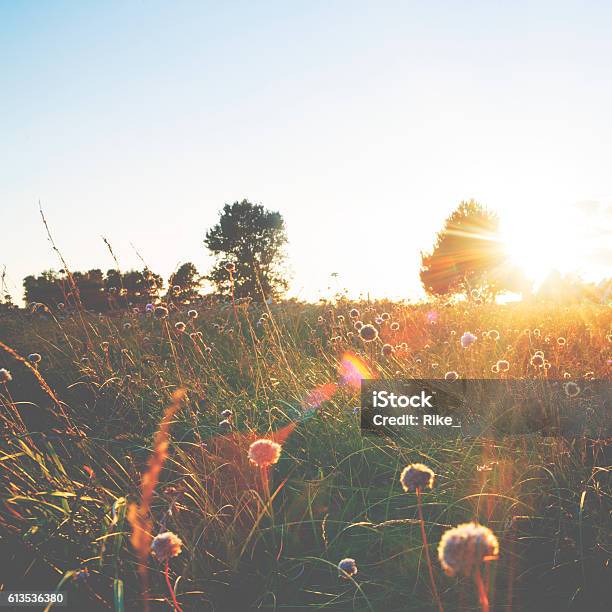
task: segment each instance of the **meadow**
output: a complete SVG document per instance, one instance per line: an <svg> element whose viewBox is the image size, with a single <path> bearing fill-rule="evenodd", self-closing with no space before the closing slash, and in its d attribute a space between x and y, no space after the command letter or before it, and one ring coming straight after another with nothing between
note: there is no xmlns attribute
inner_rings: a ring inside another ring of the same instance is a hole
<svg viewBox="0 0 612 612"><path fill-rule="evenodd" d="M472 575L447 576L439 562L437 548L443 533L459 524L475 520L493 530L500 552L481 565L489 607L496 610L605 610L610 600L610 414L590 413L590 430L569 436L522 427L493 436L411 430L400 436L365 435L359 427L359 378L435 378L556 380L577 385L576 411L588 411L581 397L592 381L611 379L612 313L607 305L521 302L507 304L431 301L419 304L337 300L326 304L197 302L98 314L41 306L0 313L0 398L2 409L0 540L2 544L2 588L66 591L70 609L247 611L252 610L471 610L485 607ZM399 479L404 467L421 462L435 473L434 486L405 491ZM281 446L277 463L258 465L247 454L256 439L273 440ZM182 542L165 564L163 555L149 555L153 536L172 531ZM356 320L373 327L372 338L356 330ZM431 560L431 577L422 531ZM463 341L469 331L476 340Z"/></svg>

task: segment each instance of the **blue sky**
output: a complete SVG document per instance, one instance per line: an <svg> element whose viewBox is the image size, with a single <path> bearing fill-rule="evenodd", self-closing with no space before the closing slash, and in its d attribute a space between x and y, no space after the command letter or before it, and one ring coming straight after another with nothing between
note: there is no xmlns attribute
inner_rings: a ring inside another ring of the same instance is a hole
<svg viewBox="0 0 612 612"><path fill-rule="evenodd" d="M24 275L60 266L47 241L37 208L40 199L57 242L72 269L114 266L100 236L107 236L125 269L140 265L131 243L154 270L166 276L180 263L191 259L204 272L210 264L201 240L223 204L247 197L285 215L293 294L310 298L326 292L332 271L352 294L418 296L418 254L429 247L444 218L461 199L475 198L499 212L515 257L537 278L554 266L596 279L609 271L611 257L612 169L612 81L612 7L604 2L288 2L4 2L0 2L0 262L17 294Z"/></svg>

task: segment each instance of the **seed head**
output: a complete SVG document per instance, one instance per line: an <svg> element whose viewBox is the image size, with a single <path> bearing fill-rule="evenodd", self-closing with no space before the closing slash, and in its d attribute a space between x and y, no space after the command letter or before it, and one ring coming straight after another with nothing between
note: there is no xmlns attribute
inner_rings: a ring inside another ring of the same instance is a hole
<svg viewBox="0 0 612 612"><path fill-rule="evenodd" d="M499 551L498 539L490 529L475 522L469 523L461 524L454 528L447 530L443 535L438 547L438 556L444 572L449 576L460 575L468 576L472 575L482 562L497 559Z"/></svg>
<svg viewBox="0 0 612 612"><path fill-rule="evenodd" d="M574 382L571 381L567 382L563 385L564 389L564 391L567 397L575 397L580 394L580 387Z"/></svg>
<svg viewBox="0 0 612 612"><path fill-rule="evenodd" d="M354 319L358 319L360 315L360 313L358 309L354 308L350 310L349 314L350 318Z"/></svg>
<svg viewBox="0 0 612 612"><path fill-rule="evenodd" d="M499 339L500 335L498 331L494 329L488 332L488 337L495 341L496 341Z"/></svg>
<svg viewBox="0 0 612 612"><path fill-rule="evenodd" d="M392 345L388 344L384 344L381 350L381 354L386 357L388 357L392 355L394 351L394 347Z"/></svg>
<svg viewBox="0 0 612 612"><path fill-rule="evenodd" d="M177 321L174 326L177 331L180 332L184 332L186 327L185 322Z"/></svg>
<svg viewBox="0 0 612 612"><path fill-rule="evenodd" d="M531 359L530 361L531 365L535 367L539 367L543 366L545 361L543 355L539 353L536 353Z"/></svg>
<svg viewBox="0 0 612 612"><path fill-rule="evenodd" d="M390 329L393 331L398 331L400 326L398 322L393 322L392 324L391 322Z"/></svg>
<svg viewBox="0 0 612 612"><path fill-rule="evenodd" d="M155 558L162 562L166 562L171 558L178 556L181 552L183 543L180 538L173 533L168 531L157 535L153 540L151 544L151 552Z"/></svg>
<svg viewBox="0 0 612 612"><path fill-rule="evenodd" d="M231 430L232 426L231 420L227 419L222 419L224 420L220 421L218 425L221 430L226 432Z"/></svg>
<svg viewBox="0 0 612 612"><path fill-rule="evenodd" d="M168 309L164 306L159 305L154 308L154 312L155 316L159 319L163 319L167 317L168 315Z"/></svg>
<svg viewBox="0 0 612 612"><path fill-rule="evenodd" d="M358 569L355 560L351 558L346 558L341 560L338 564L339 577L347 580L354 576L358 573Z"/></svg>
<svg viewBox="0 0 612 612"><path fill-rule="evenodd" d="M427 488L432 489L435 475L431 469L425 465L420 463L415 463L405 467L400 476L400 482L405 492L414 492L418 489L422 491Z"/></svg>
<svg viewBox="0 0 612 612"><path fill-rule="evenodd" d="M235 264L231 262L227 262L224 267L227 272L232 273L235 271Z"/></svg>
<svg viewBox="0 0 612 612"><path fill-rule="evenodd" d="M36 353L32 353L28 355L28 361L30 361L30 363L36 364L40 363L40 362L42 358L40 354Z"/></svg>
<svg viewBox="0 0 612 612"><path fill-rule="evenodd" d="M248 452L248 457L251 462L258 467L267 467L277 463L280 457L282 448L281 445L271 440L263 438L255 441L250 446Z"/></svg>
<svg viewBox="0 0 612 612"><path fill-rule="evenodd" d="M471 345L477 340L477 336L468 331L467 331L461 336L460 341L461 345L463 348L467 348Z"/></svg>
<svg viewBox="0 0 612 612"><path fill-rule="evenodd" d="M496 363L499 372L506 372L509 370L510 366L509 362L506 360L500 360Z"/></svg>
<svg viewBox="0 0 612 612"><path fill-rule="evenodd" d="M198 316L198 311L194 309L190 309L187 314L188 314L188 317L192 319L196 319Z"/></svg>
<svg viewBox="0 0 612 612"><path fill-rule="evenodd" d="M361 327L359 331L360 338L365 342L371 342L377 339L378 335L378 330L374 326L370 324L366 324Z"/></svg>
<svg viewBox="0 0 612 612"><path fill-rule="evenodd" d="M10 372L6 369L1 367L0 372L0 384L4 384L9 382L12 380L12 376Z"/></svg>
<svg viewBox="0 0 612 612"><path fill-rule="evenodd" d="M450 381L454 381L458 379L458 373L455 371L447 371L445 375L445 380Z"/></svg>

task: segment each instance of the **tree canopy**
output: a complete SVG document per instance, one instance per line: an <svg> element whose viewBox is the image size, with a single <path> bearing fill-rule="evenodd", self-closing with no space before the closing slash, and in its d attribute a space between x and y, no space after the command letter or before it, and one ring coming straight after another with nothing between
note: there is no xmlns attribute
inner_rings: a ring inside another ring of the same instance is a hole
<svg viewBox="0 0 612 612"><path fill-rule="evenodd" d="M480 295L493 298L501 291L518 291L522 289L524 279L518 270L510 265L499 235L499 220L497 215L473 200L461 202L446 220L442 229L438 234L432 253L421 253L422 262L420 276L423 286L428 293L435 295L464 292L476 289Z"/></svg>
<svg viewBox="0 0 612 612"><path fill-rule="evenodd" d="M287 241L283 219L280 213L266 210L262 205L243 200L224 205L218 224L207 231L204 243L216 258L216 262L208 278L221 294L228 294L233 287L235 297L250 297L257 301L276 297L286 290L287 282L281 268L284 258L283 247Z"/></svg>

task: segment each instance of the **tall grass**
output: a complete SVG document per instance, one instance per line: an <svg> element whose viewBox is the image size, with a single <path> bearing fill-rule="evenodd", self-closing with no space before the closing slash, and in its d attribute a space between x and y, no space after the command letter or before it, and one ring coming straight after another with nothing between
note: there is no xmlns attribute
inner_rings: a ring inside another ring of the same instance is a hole
<svg viewBox="0 0 612 612"><path fill-rule="evenodd" d="M590 415L599 424L597 436L551 437L519 428L516 435L494 438L415 432L392 438L362 435L354 408L360 404L358 388L342 382L342 355L350 354L376 377L441 378L450 370L465 378L570 379L581 383L610 377L612 315L608 307L593 305L433 303L412 305L384 302L354 304L342 301L332 304L311 305L288 302L264 307L251 304L176 305L162 321L145 312L115 312L103 317L83 312L18 311L0 318L0 366L10 369L13 380L0 388L4 434L0 446L2 493L0 527L7 564L4 587L56 588L60 584L78 608L143 609L145 597L155 609L171 608L163 567L147 557L147 546L132 546L133 530L126 518L129 507L143 510L136 523L148 537L166 528L183 539L184 552L169 562L172 586L183 610L313 609L360 610L435 610L420 525L432 550L448 526L474 519L491 527L500 540L500 559L485 566L483 578L491 609L596 608L605 602L610 468L605 436L609 414ZM469 579L445 577L433 557L434 575L445 610L479 606ZM268 493L258 470L247 460L248 445L258 436L278 436L284 448L279 463L270 468ZM436 487L417 496L404 495L397 481L404 465L422 460L437 473ZM348 310L357 306L362 321L372 323L383 311L390 314L375 343L364 345L353 329ZM145 497L141 485L160 449L159 430L167 434L164 461ZM352 580L339 580L336 563L347 556L355 559L360 571ZM166 412L177 389L184 389L183 410ZM460 348L459 337L468 329L479 338L469 349ZM543 351L547 367L534 367L530 361L537 350ZM37 367L23 360L31 351L43 355ZM231 429L219 425L226 409L232 410ZM150 579L144 595L138 575L145 568ZM501 359L509 362L508 372L491 371ZM384 342L396 348L390 356L380 354ZM188 319L186 310L197 307L198 319ZM177 320L186 324L184 333L174 328Z"/></svg>

